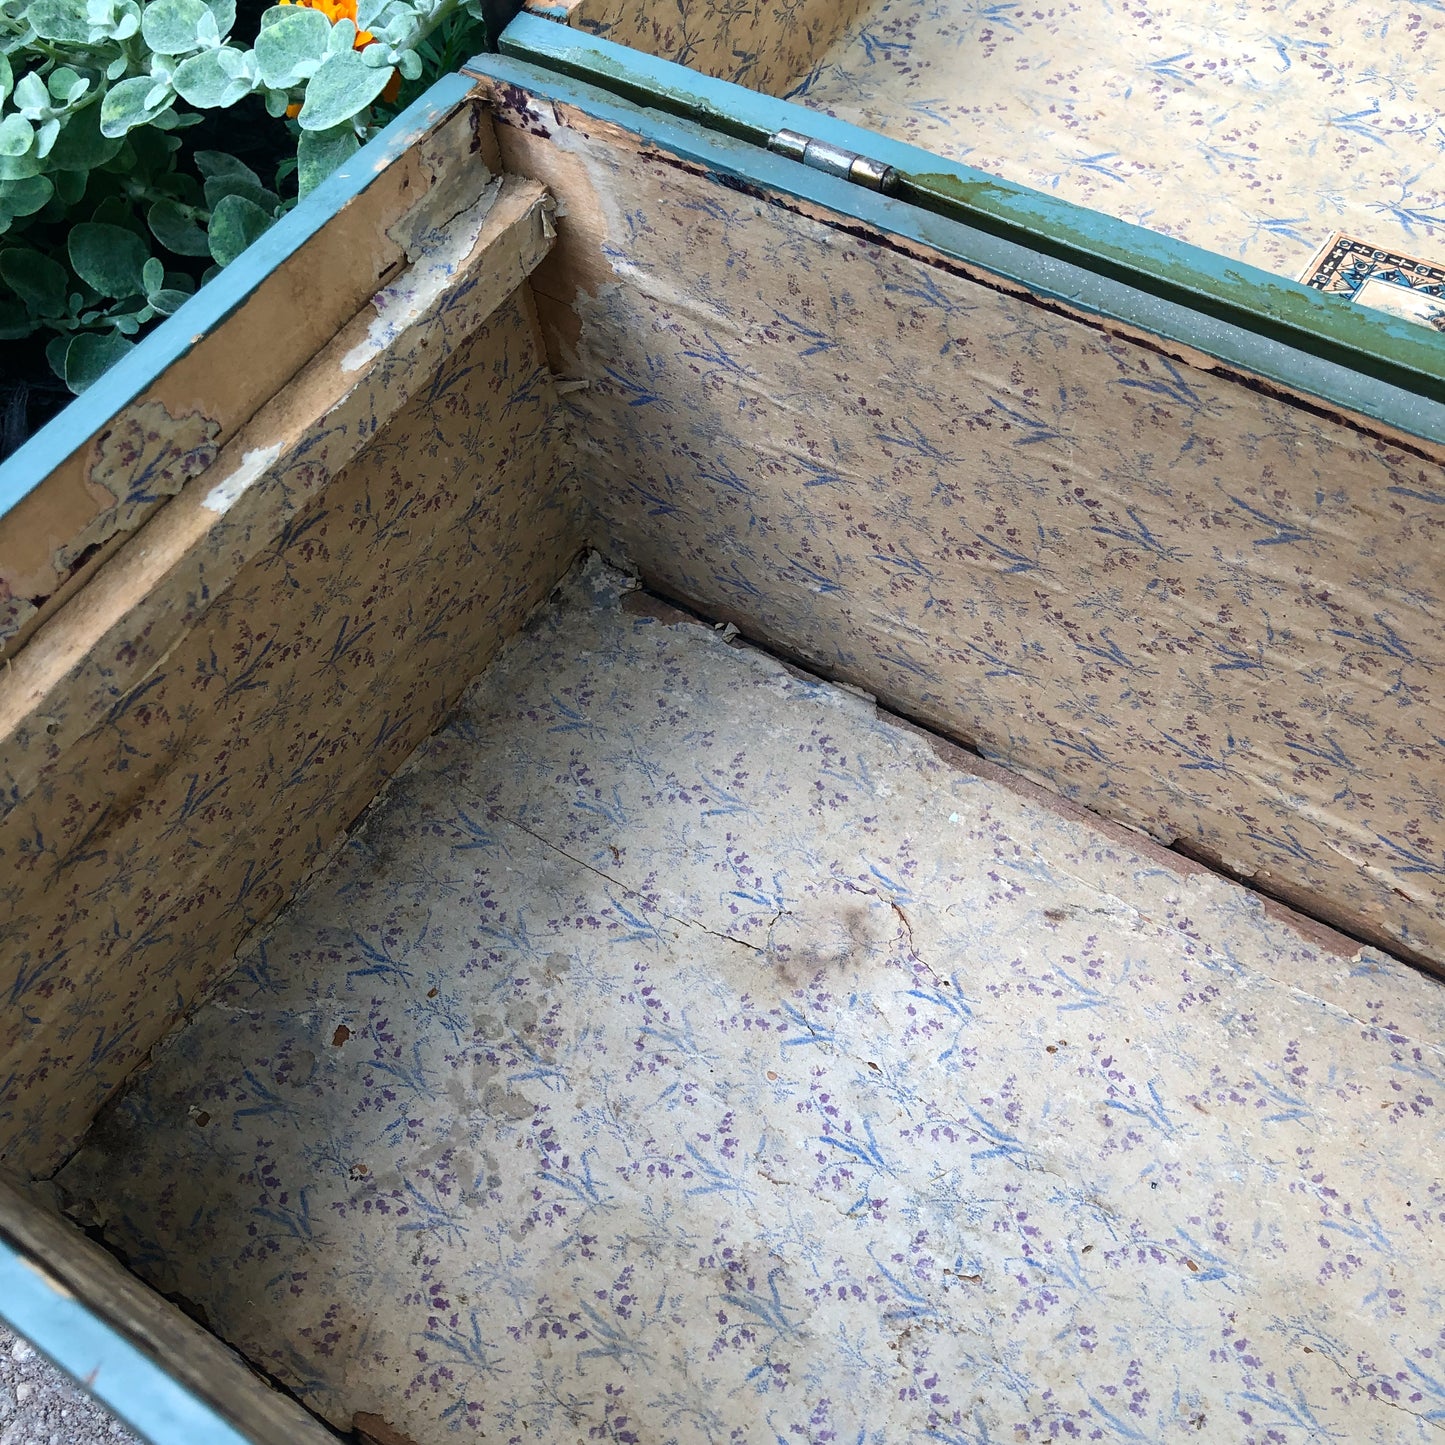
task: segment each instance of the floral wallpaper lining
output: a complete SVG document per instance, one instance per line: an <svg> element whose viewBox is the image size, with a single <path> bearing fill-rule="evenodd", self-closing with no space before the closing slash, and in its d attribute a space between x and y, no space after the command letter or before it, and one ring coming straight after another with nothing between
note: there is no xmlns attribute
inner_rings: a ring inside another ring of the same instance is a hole
<svg viewBox="0 0 1445 1445"><path fill-rule="evenodd" d="M226 520L188 558L215 592L140 678L118 690L96 724L62 748L59 721L16 733L0 825L0 990L9 1005L0 1022L0 1161L14 1173L44 1175L72 1150L98 1107L230 961L237 943L283 902L413 747L454 703L462 685L547 591L579 547L578 510L552 454L554 399L538 354L529 299L517 292L489 321L450 299L445 321L426 336L434 374L408 372L415 334L351 391L344 412L321 419L311 440L250 483L291 500L278 517L247 514L257 494L210 498ZM166 634L162 621L135 616L137 643L89 657L100 688ZM397 386L415 398L344 470L326 465L352 434L369 439ZM254 537L256 554L229 577L225 564ZM147 600L162 614L168 593L160 585ZM484 290L462 273L457 284L480 300ZM70 700L79 711L89 700L77 685Z"/></svg>
<svg viewBox="0 0 1445 1445"><path fill-rule="evenodd" d="M1445 534L1445 478L1439 464L1338 421L912 256L585 133L585 119L540 141L520 122L506 130L515 165L553 181L573 217L569 256L600 253L606 269L561 277L582 318L564 397L600 521L592 534L654 584L1042 781L1063 797L1209 855L1314 913L1445 963L1445 764L1436 678L1445 664L1439 558Z"/></svg>
<svg viewBox="0 0 1445 1445"><path fill-rule="evenodd" d="M781 94L810 69L816 57L826 51L868 0L560 0L534 0L535 9L548 16L564 10L567 22L618 43L769 94Z"/></svg>
<svg viewBox="0 0 1445 1445"><path fill-rule="evenodd" d="M1445 258L1445 112L1437 72L1445 34L1440 6L1363 0L1154 0L1132 5L1073 3L1034 6L1012 0L883 0L868 7L786 93L793 100L1022 184L1293 278L1334 230L1347 230L1382 246Z"/></svg>
<svg viewBox="0 0 1445 1445"><path fill-rule="evenodd" d="M1440 1134L1445 988L1371 950L1324 952L1240 887L1060 813L952 760L871 706L626 591L622 579L592 564L509 646L297 902L245 948L238 968L107 1112L58 1183L146 1278L203 1306L215 1328L343 1429L361 1414L422 1445L464 1437L506 1441L1176 1441L1254 1445L1296 1438L1401 1444L1434 1439L1443 1407Z"/></svg>

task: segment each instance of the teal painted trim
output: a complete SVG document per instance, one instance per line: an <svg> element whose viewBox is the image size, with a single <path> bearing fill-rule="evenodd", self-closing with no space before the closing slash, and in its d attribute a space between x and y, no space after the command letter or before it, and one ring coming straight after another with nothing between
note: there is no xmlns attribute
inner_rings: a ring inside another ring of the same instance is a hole
<svg viewBox="0 0 1445 1445"><path fill-rule="evenodd" d="M4 1241L0 1239L0 1317L152 1445L273 1445L277 1442L253 1442L173 1378L160 1366Z"/></svg>
<svg viewBox="0 0 1445 1445"><path fill-rule="evenodd" d="M368 188L390 163L414 146L471 92L472 83L459 74L441 79L326 180L94 384L0 465L0 516L4 514L190 350L200 338L217 329L271 273L319 231L345 205Z"/></svg>
<svg viewBox="0 0 1445 1445"><path fill-rule="evenodd" d="M881 232L908 239L1077 310L1120 322L1156 336L1178 341L1240 368L1429 441L1445 443L1445 405L1414 389L1402 387L1095 271L894 197L880 195L763 150L751 141L720 134L704 125L634 103L597 86L505 54L478 56L465 67L469 72L578 109L632 133L648 146L708 169L724 183L747 193L767 192L808 202Z"/></svg>
<svg viewBox="0 0 1445 1445"><path fill-rule="evenodd" d="M760 146L778 129L798 130L893 166L901 178L897 195L975 228L1181 304L1195 311L1439 400L1445 400L1445 336L1204 249L1012 183L787 100L777 99L524 12L502 35L500 51L585 81L642 106L688 119ZM1200 335L1174 338L1206 350Z"/></svg>

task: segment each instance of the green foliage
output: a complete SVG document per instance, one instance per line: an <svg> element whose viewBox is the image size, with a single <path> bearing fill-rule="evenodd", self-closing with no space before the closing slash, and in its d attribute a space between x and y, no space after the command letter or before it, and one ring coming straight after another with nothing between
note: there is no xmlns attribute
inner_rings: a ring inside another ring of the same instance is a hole
<svg viewBox="0 0 1445 1445"><path fill-rule="evenodd" d="M53 368L78 392L127 352L148 326L175 311L214 271L235 259L295 202L230 154L189 147L183 134L207 113L246 102L291 130L297 158L281 167L304 196L351 156L417 89L420 78L450 72L481 41L474 0L304 0L267 9L250 44L235 38L236 0L0 0L0 341L52 333L45 351Z"/></svg>
<svg viewBox="0 0 1445 1445"><path fill-rule="evenodd" d="M368 65L357 51L349 49L327 54L308 83L306 98L297 118L300 126L305 132L324 132L334 130L350 120L358 105L367 106L380 95L390 81L390 70Z"/></svg>

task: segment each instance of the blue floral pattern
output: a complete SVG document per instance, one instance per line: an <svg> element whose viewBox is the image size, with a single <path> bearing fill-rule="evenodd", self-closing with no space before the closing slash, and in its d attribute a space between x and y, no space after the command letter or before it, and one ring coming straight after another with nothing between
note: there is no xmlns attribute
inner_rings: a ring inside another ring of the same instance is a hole
<svg viewBox="0 0 1445 1445"><path fill-rule="evenodd" d="M339 1426L371 1414L413 1440L856 1441L1426 1442L1445 1418L1438 1238L1445 1212L1438 1162L1445 993L1437 982L1266 910L1258 897L1125 834L1062 815L991 769L635 593L594 564L516 639L330 862L109 1112L58 1182L145 1277L202 1305L214 1326Z"/></svg>
<svg viewBox="0 0 1445 1445"><path fill-rule="evenodd" d="M568 22L609 40L769 94L783 94L832 45L867 0L770 0L766 5L733 0L578 0L532 0L532 7L547 17L565 16Z"/></svg>
<svg viewBox="0 0 1445 1445"><path fill-rule="evenodd" d="M150 522L144 540L111 570L134 589L127 605L93 608L106 628L57 667L77 633L59 628L27 649L12 677L28 688L43 680L29 715L0 739L0 1108L0 1164L21 1175L47 1175L74 1147L95 1113L199 993L228 966L238 942L275 911L402 760L453 705L462 685L562 573L581 545L579 512L553 451L555 402L520 281L549 245L539 186L518 183L469 211L355 322L356 346L318 360L310 375L336 381L336 404L316 410L284 396Z"/></svg>
<svg viewBox="0 0 1445 1445"><path fill-rule="evenodd" d="M1335 230L1346 230L1384 247L1440 256L1445 230L1445 106L1437 76L1445 25L1440 4L1403 5L1384 0L1153 0L1134 4L1065 3L1036 6L1013 0L882 0L859 15L836 46L815 60L790 90L792 99L1009 179L1293 278Z"/></svg>
<svg viewBox="0 0 1445 1445"><path fill-rule="evenodd" d="M594 193L573 205L608 264L583 295L566 398L598 522L592 534L656 585L1048 784L1056 793L1204 854L1327 917L1445 964L1445 818L1437 682L1445 666L1439 558L1445 535L1445 477L1436 451L1374 435L1361 423L1272 395L1188 352L1178 355L835 225L748 198L584 132L584 124L526 144L525 165L568 164L558 187L576 199L584 166Z"/></svg>

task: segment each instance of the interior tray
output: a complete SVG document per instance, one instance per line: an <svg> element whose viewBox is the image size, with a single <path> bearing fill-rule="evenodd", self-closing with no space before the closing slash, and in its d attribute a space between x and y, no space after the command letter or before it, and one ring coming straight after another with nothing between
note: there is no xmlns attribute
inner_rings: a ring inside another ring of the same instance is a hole
<svg viewBox="0 0 1445 1445"><path fill-rule="evenodd" d="M57 1180L65 1197L147 1281L174 1295L330 1421L380 1440L720 1441L1429 1440L1442 1381L1423 1375L1417 1347L1435 1327L1441 1165L1436 1117L1445 998L1438 983L1024 786L1006 774L637 591L594 560L519 635L373 806L363 824L103 1116Z"/></svg>

